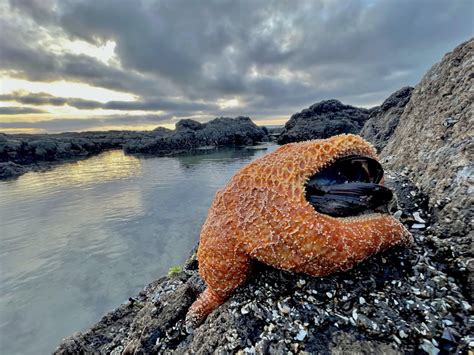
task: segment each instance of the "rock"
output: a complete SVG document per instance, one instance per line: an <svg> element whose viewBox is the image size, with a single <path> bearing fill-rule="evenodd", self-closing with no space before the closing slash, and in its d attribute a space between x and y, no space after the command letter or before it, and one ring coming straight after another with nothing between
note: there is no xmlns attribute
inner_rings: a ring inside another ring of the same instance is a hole
<svg viewBox="0 0 474 355"><path fill-rule="evenodd" d="M196 131L204 128L206 126L199 122L191 119L182 119L176 123L176 131L181 131L185 129L190 129L194 131Z"/></svg>
<svg viewBox="0 0 474 355"><path fill-rule="evenodd" d="M307 331L303 330L300 330L296 336L295 337L296 340L302 341L306 338L307 334Z"/></svg>
<svg viewBox="0 0 474 355"><path fill-rule="evenodd" d="M416 222L425 224L426 222L425 220L420 217L420 212L418 211L416 212L414 212L413 215L414 219Z"/></svg>
<svg viewBox="0 0 474 355"><path fill-rule="evenodd" d="M474 75L474 38L457 47L429 70L413 91L411 98L400 118L400 122L381 155L387 167L400 171L405 168L406 174L422 189L429 199L432 232L447 242L460 257L453 257L450 266L453 274L471 295L474 278L468 283L469 275L474 276L474 263L467 263L473 257L472 248L473 215L472 202L474 167L472 162L473 152L472 133L474 129L473 114L474 110L472 90Z"/></svg>
<svg viewBox="0 0 474 355"><path fill-rule="evenodd" d="M422 345L421 343L420 348L430 355L438 355L440 351L436 346L432 344L433 343L426 339L424 339Z"/></svg>
<svg viewBox="0 0 474 355"><path fill-rule="evenodd" d="M368 118L370 111L366 109L345 105L337 100L328 100L317 103L302 111L291 116L290 120L285 125L285 127L278 138L278 143L283 144L314 139L324 138L343 133L358 133Z"/></svg>
<svg viewBox="0 0 474 355"><path fill-rule="evenodd" d="M353 335L342 332L340 332L334 338L330 346L330 351L326 351L325 353L338 354L370 354L397 355L401 352L393 345L382 342L375 340L370 341L364 340L359 340Z"/></svg>
<svg viewBox="0 0 474 355"><path fill-rule="evenodd" d="M277 141L278 139L278 138L284 130L284 126L272 126L270 127L262 127L266 130L270 141Z"/></svg>
<svg viewBox="0 0 474 355"><path fill-rule="evenodd" d="M126 153L139 153L159 155L164 155L176 152L185 152L193 150L201 146L220 146L243 145L252 145L265 140L268 136L263 129L257 126L247 117L241 117L233 118L221 117L202 124L196 121L190 120L181 120L176 125L176 130L157 137L150 136L146 136L140 139L125 144L124 149Z"/></svg>
<svg viewBox="0 0 474 355"><path fill-rule="evenodd" d="M413 89L412 87L404 87L391 95L383 102L381 106L374 108L369 117L365 123L359 134L370 142L380 151L384 148L387 142L392 135L399 122L401 116L404 111L405 107L410 100Z"/></svg>
<svg viewBox="0 0 474 355"><path fill-rule="evenodd" d="M3 162L1 163L0 164L0 176L5 178L9 178L18 176L24 174L27 170L22 166L18 164L11 162Z"/></svg>

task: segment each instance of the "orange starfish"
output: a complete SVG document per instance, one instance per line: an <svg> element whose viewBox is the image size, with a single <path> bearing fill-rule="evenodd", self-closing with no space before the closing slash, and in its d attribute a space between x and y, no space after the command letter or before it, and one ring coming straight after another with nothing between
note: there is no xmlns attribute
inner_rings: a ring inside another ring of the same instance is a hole
<svg viewBox="0 0 474 355"><path fill-rule="evenodd" d="M318 212L306 197L306 184L312 176L342 158L355 155L377 160L375 149L359 136L348 134L335 136L327 139L288 144L242 168L224 189L217 192L201 232L198 256L200 274L207 283L207 288L191 306L186 317L188 324L196 325L228 298L235 289L245 281L249 273L249 260L254 259L277 268L317 276L324 276L334 272L346 270L373 254L384 250L396 244L411 241L411 235L397 220L385 213L376 213L346 217L336 217Z"/></svg>

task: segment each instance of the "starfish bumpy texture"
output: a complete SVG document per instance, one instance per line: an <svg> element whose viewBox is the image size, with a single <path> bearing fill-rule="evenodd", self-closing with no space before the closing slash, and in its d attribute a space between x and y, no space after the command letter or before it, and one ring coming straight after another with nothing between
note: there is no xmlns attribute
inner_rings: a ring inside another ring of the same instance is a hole
<svg viewBox="0 0 474 355"><path fill-rule="evenodd" d="M375 149L358 135L346 134L325 139L288 144L242 168L223 189L217 192L201 232L198 256L200 274L207 284L207 288L188 310L187 322L198 323L230 296L235 289L245 281L249 273L250 260L254 259L277 268L317 276L324 276L334 272L346 270L373 254L398 244L411 241L411 235L402 224L388 214L376 213L350 217L334 217L317 212L305 197L305 185L310 177L339 158L355 154L377 159Z"/></svg>

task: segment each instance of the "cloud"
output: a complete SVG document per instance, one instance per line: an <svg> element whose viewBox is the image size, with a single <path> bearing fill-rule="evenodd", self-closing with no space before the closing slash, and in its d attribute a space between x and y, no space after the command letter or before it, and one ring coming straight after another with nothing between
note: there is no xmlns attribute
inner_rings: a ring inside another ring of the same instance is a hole
<svg viewBox="0 0 474 355"><path fill-rule="evenodd" d="M12 115L27 114L31 114L46 113L48 112L43 110L27 107L0 107L0 115Z"/></svg>
<svg viewBox="0 0 474 355"><path fill-rule="evenodd" d="M343 95L378 90L388 85L395 89L406 84L416 82L424 71L446 51L471 34L470 5L468 0L451 3L443 1L376 1L372 3L365 1L337 2L319 1L301 2L297 5L276 1L209 2L205 5L194 1L174 1L172 5L155 1L128 2L120 6L113 6L114 0L104 0L91 3L76 2L65 8L60 20L63 28L69 34L88 41L111 38L116 42L116 50L123 66L140 72L167 78L187 95L212 97L221 94L271 96L276 91L283 95L282 86L310 89L315 97L326 95ZM298 77L287 79L277 75L282 68L291 73L303 72L308 74L308 85L300 85ZM326 70L337 72L342 71L346 80L335 80L336 90L329 90L333 77L323 75ZM388 74L408 68L412 71L397 80L391 80ZM252 78L252 67L260 74ZM127 18L125 26L122 18Z"/></svg>
<svg viewBox="0 0 474 355"><path fill-rule="evenodd" d="M139 111L163 111L178 110L190 112L218 110L218 105L209 103L195 102L184 100L160 98L151 98L147 100L139 101L111 101L104 103L97 101L78 98L72 98L56 97L47 93L30 93L17 91L9 94L0 95L0 101L13 101L29 105L43 105L62 106L66 105L80 109L106 109L110 110Z"/></svg>
<svg viewBox="0 0 474 355"><path fill-rule="evenodd" d="M29 105L43 105L60 106L67 105L79 108L85 108L89 109L100 108L103 104L100 102L91 100L87 100L76 98L70 98L56 97L52 95L45 93L35 93L15 92L11 92L13 93L0 95L0 101L13 101L24 104Z"/></svg>
<svg viewBox="0 0 474 355"><path fill-rule="evenodd" d="M26 121L16 121L0 122L0 130L13 128L22 129L26 128L31 129L40 129L52 132L81 131L93 129L95 127L131 126L130 127L145 125L157 125L170 122L174 115L109 115L107 116L90 117L86 119L82 118L61 118L48 120Z"/></svg>
<svg viewBox="0 0 474 355"><path fill-rule="evenodd" d="M122 110L166 110L201 111L211 116L222 112L214 105L220 100L237 98L242 105L229 111L244 115L251 113L287 116L321 99L337 98L347 103L368 106L380 103L392 92L403 86L416 84L427 69L458 44L472 36L472 4L470 0L447 1L441 0L401 1L381 0L329 1L323 0L288 2L274 0L206 1L176 0L172 2L149 0L117 2L113 0L78 1L72 0L57 1L21 0L11 2L1 20L2 34L0 41L0 70L32 80L52 81L57 80L80 81L91 85L135 94L139 100L132 102L108 102L105 107ZM115 43L114 61L105 62L85 53L74 53L61 44L80 41L99 47L108 41ZM65 104L80 108L103 108L101 104L68 99Z"/></svg>

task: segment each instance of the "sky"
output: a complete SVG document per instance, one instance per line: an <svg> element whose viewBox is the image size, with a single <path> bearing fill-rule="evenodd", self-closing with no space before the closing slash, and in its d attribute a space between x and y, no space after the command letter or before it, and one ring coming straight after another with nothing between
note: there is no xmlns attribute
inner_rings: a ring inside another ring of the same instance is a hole
<svg viewBox="0 0 474 355"><path fill-rule="evenodd" d="M457 45L474 35L474 2L470 0L292 0L206 1L184 0L163 1L159 0L0 0L0 131L8 133L24 132L28 133L120 129L152 129L162 125L171 129L179 119L190 118L204 122L216 117L249 116L260 125L283 124L293 114L319 101L334 98L351 105L369 108L378 105L393 92L404 86L417 84L427 70Z"/></svg>

